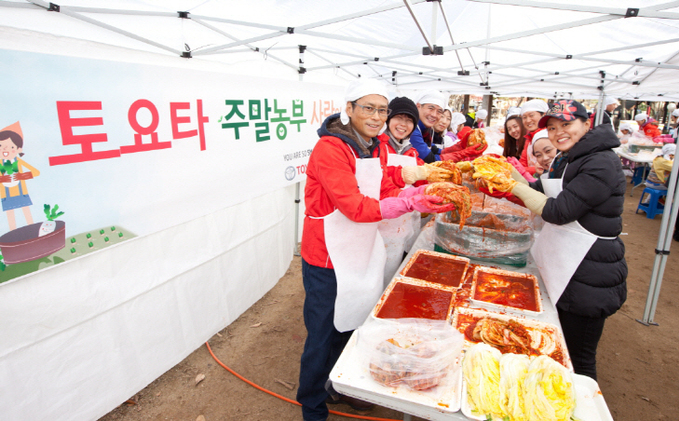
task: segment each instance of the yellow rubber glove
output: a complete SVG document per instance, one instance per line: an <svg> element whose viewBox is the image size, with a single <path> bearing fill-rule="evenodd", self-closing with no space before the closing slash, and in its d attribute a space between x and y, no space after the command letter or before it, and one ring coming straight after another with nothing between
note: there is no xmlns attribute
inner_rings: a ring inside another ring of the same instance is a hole
<svg viewBox="0 0 679 421"><path fill-rule="evenodd" d="M513 179L519 183L526 185L530 184L527 181L513 166L511 170L511 175L512 179Z"/></svg>
<svg viewBox="0 0 679 421"><path fill-rule="evenodd" d="M429 172L426 179L430 183L437 182L450 181L453 175L453 172L445 168L430 164L425 164L422 166L426 168Z"/></svg>
<svg viewBox="0 0 679 421"><path fill-rule="evenodd" d="M437 182L450 180L453 174L451 171L443 168L439 168L432 165L427 164L420 166L406 166L402 168L402 176L405 183L411 185L418 181L423 180L430 182Z"/></svg>
<svg viewBox="0 0 679 421"><path fill-rule="evenodd" d="M426 180L429 174L430 174L430 170L424 166L403 166L402 169L402 178L406 184L411 185L418 181L422 180Z"/></svg>
<svg viewBox="0 0 679 421"><path fill-rule="evenodd" d="M544 207L547 201L548 197L539 191L533 189L526 184L522 184L517 182L517 183L511 191L511 193L521 199L529 210L538 215L541 215Z"/></svg>

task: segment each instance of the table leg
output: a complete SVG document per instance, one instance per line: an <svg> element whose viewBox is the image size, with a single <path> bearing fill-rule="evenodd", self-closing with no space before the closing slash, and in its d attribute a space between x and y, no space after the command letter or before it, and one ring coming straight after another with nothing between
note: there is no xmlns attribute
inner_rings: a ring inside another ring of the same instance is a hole
<svg viewBox="0 0 679 421"><path fill-rule="evenodd" d="M647 177L649 171L649 166L648 165L644 163L643 165L642 178L640 182L632 187L630 194L630 198L631 197L633 196L633 192L635 188L644 183Z"/></svg>

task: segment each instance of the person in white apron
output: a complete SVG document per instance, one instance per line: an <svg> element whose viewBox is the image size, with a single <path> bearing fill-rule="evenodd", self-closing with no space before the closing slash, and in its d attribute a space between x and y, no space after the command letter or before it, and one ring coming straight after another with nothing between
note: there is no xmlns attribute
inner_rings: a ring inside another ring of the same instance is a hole
<svg viewBox="0 0 679 421"><path fill-rule="evenodd" d="M372 405L347 397L331 398L325 386L330 372L352 331L364 322L383 291L383 276L386 257L384 243L378 229L378 221L397 217L415 210L425 212L446 212L452 207L437 205L439 198L422 194L423 188L400 189L386 176L378 158L371 157L378 144L376 137L384 128L388 112L388 97L385 86L374 80L360 81L350 84L345 97L346 106L340 115L336 114L327 118L318 132L320 138L311 155L307 166L305 196L306 213L301 247L303 280L305 290L304 319L308 334L301 359L300 378L297 400L301 403L304 421L327 420L328 412L326 403L347 403L358 409L368 409Z"/></svg>
<svg viewBox="0 0 679 421"><path fill-rule="evenodd" d="M528 182L535 182L537 177L548 171L554 158L558 152L549 139L546 129L542 129L535 134L533 138L532 148L532 152L537 162L534 174L530 173L515 157L508 157L507 160Z"/></svg>
<svg viewBox="0 0 679 421"><path fill-rule="evenodd" d="M538 165L536 168L536 174L541 175L548 172L555 157L558 151L550 141L546 131L545 132L545 136L537 137L540 132L535 137L533 143L533 153L537 161Z"/></svg>
<svg viewBox="0 0 679 421"><path fill-rule="evenodd" d="M433 144L433 139L434 127L443 114L444 109L447 105L446 97L439 91L435 90L428 90L421 93L415 100L418 111L418 122L411 136L410 141L413 146L417 151L419 156L424 162L429 163L441 160L439 147Z"/></svg>
<svg viewBox="0 0 679 421"><path fill-rule="evenodd" d="M603 330L605 319L619 309L626 299L626 285L627 267L624 257L624 245L618 236L622 229L622 215L626 182L620 160L611 149L621 144L610 125L601 125L589 131L590 121L582 104L572 100L558 100L539 122L539 126L547 128L551 142L559 151L548 172L531 185L514 170L511 177L518 182L509 190L522 200L529 209L543 218L545 224L531 250L550 298L557 308L566 343L576 373L596 378L596 349Z"/></svg>
<svg viewBox="0 0 679 421"><path fill-rule="evenodd" d="M402 182L395 177L394 181L396 185L407 187L424 183L433 170L440 172L440 168L427 166L419 157L417 151L410 143L410 137L419 118L419 112L414 102L406 97L396 97L390 101L389 106L390 111L387 121L387 130L378 137L380 143L377 150L382 166L387 168L388 175L392 170L401 169ZM402 261L404 256L412 246L420 231L421 213L415 211L396 218L379 221L378 229L384 241L387 257L384 273L384 287L388 285ZM451 175L449 171L443 170Z"/></svg>
<svg viewBox="0 0 679 421"><path fill-rule="evenodd" d="M548 111L549 107L545 101L538 99L533 99L523 104L521 108L521 116L523 125L527 133L525 136L525 142L521 156L519 160L522 165L531 173L535 173L535 167L537 163L533 154L532 145L534 135L540 130L538 124L543 115Z"/></svg>

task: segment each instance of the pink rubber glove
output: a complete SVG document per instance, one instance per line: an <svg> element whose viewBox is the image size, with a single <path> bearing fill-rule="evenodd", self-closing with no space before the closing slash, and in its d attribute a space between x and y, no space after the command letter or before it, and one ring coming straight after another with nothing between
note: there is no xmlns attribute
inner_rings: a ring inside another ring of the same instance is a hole
<svg viewBox="0 0 679 421"><path fill-rule="evenodd" d="M444 200L440 197L431 195L427 195L421 194L412 197L414 209L420 212L425 213L444 213L455 209L455 205L451 203L443 205L438 204Z"/></svg>
<svg viewBox="0 0 679 421"><path fill-rule="evenodd" d="M424 213L435 213L446 212L455 209L454 204L442 205L437 205L442 201L441 197L421 194L418 194L408 198L398 197L391 197L380 200L380 206L383 219L392 219L397 218L404 214L414 211L418 211Z"/></svg>
<svg viewBox="0 0 679 421"><path fill-rule="evenodd" d="M536 180L524 166L514 157L510 157L506 160L529 182L535 182Z"/></svg>
<svg viewBox="0 0 679 421"><path fill-rule="evenodd" d="M424 186L406 188L401 191L398 196L400 198L409 198L419 194L424 194L425 192L426 185L422 185Z"/></svg>

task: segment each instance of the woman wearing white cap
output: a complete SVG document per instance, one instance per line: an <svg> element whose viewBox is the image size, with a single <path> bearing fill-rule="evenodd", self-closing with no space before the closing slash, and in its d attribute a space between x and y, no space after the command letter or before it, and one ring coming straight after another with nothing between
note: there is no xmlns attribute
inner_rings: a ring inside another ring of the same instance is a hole
<svg viewBox="0 0 679 421"><path fill-rule="evenodd" d="M626 144L627 143L634 132L634 127L629 123L621 123L619 129L620 133L619 137L622 144Z"/></svg>
<svg viewBox="0 0 679 421"><path fill-rule="evenodd" d="M665 144L662 148L662 154L654 159L652 163L651 169L645 182L646 186L660 190L667 190L667 186L666 183L673 164L674 157L676 150L676 144ZM644 203L648 201L647 199Z"/></svg>
<svg viewBox="0 0 679 421"><path fill-rule="evenodd" d="M530 173L535 173L535 169L537 162L532 152L532 141L533 137L540 129L538 123L543 115L548 111L549 107L545 101L537 99L526 102L521 108L521 113L522 121L527 133L525 136L525 143L521 157L519 161Z"/></svg>
<svg viewBox="0 0 679 421"><path fill-rule="evenodd" d="M462 129L466 120L465 116L459 112L454 112L451 116L451 120L449 130L446 134L452 141L450 144L446 144L446 147L451 146L459 142L458 134Z"/></svg>
<svg viewBox="0 0 679 421"><path fill-rule="evenodd" d="M645 113L640 113L635 116L635 120L639 124L640 130L643 130L644 134L648 137L652 139L662 134L658 128L657 121L650 117Z"/></svg>
<svg viewBox="0 0 679 421"><path fill-rule="evenodd" d="M388 112L388 94L385 86L375 81L356 81L348 87L345 97L346 104L342 112L328 117L318 131L320 137L313 150L308 162L305 195L306 214L301 245L303 280L306 295L303 310L305 325L308 332L301 361L299 386L297 399L301 404L304 421L326 420L328 415L326 399L331 403L346 403L360 409L368 409L367 403L334 394L331 399L325 386L330 371L340 354L353 329L362 324L382 293L386 253L376 222L386 219L392 219L414 210L430 213L449 211L452 207L438 205L440 198L424 195L423 188L400 189L393 184L373 152L380 145L377 136L384 130Z"/></svg>
<svg viewBox="0 0 679 421"><path fill-rule="evenodd" d="M485 126L485 119L486 119L488 115L488 111L484 109L481 109L476 112L475 117L475 122L473 126L473 128L484 128Z"/></svg>
<svg viewBox="0 0 679 421"><path fill-rule="evenodd" d="M618 101L615 97L606 96L604 99L604 111L603 118L601 124L612 124L611 116L613 111L619 106ZM596 120L596 112L594 112L590 118L591 126L590 130L594 128Z"/></svg>
<svg viewBox="0 0 679 421"><path fill-rule="evenodd" d="M677 108L672 112L671 117L672 127L673 127L670 131L674 140L675 145L676 144L679 138L679 126L678 122L679 118L679 108Z"/></svg>

